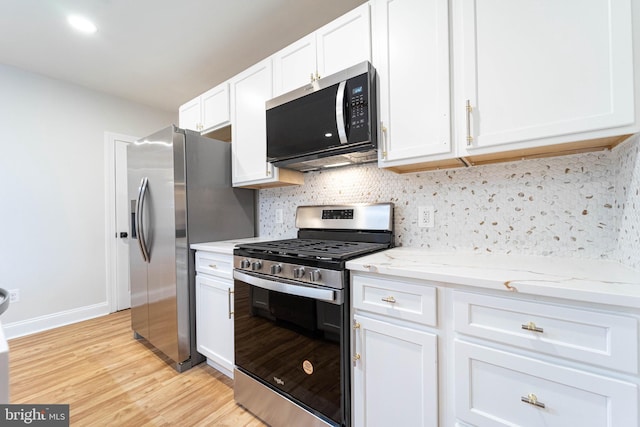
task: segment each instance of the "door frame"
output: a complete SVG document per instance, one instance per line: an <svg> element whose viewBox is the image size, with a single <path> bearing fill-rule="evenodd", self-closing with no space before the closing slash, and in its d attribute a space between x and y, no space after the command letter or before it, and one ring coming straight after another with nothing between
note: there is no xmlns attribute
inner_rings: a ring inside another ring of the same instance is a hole
<svg viewBox="0 0 640 427"><path fill-rule="evenodd" d="M127 135L110 132L105 132L104 137L105 179L105 213L106 217L105 226L105 245L106 267L105 275L106 279L106 289L107 305L110 313L117 311L117 303L116 299L117 291L117 274L116 270L117 266L116 257L117 248L116 229L115 200L116 196L115 179L115 141L124 141L132 143L140 138Z"/></svg>

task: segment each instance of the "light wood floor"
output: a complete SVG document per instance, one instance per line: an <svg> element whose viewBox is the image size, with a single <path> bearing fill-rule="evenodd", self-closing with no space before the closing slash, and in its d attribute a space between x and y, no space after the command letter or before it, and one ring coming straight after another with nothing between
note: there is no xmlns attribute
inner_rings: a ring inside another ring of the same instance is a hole
<svg viewBox="0 0 640 427"><path fill-rule="evenodd" d="M69 404L71 426L266 426L233 402L232 381L205 363L179 374L157 356L151 348L133 338L130 326L130 311L126 310L114 314L20 338L10 340L10 404Z"/></svg>

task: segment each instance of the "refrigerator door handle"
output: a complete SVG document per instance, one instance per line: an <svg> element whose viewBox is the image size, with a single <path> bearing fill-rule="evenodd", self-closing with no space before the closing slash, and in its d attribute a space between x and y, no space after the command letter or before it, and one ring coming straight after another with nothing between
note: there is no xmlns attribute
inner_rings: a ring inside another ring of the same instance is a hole
<svg viewBox="0 0 640 427"><path fill-rule="evenodd" d="M135 212L137 235L137 239L142 256L144 261L148 263L149 261L149 255L145 240L143 224L143 215L144 203L147 190L148 186L148 177L143 177L139 188L138 195L136 203Z"/></svg>

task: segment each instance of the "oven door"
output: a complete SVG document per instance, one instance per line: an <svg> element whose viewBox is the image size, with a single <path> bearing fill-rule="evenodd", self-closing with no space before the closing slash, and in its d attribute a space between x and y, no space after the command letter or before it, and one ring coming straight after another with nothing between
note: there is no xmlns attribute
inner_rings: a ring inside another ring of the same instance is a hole
<svg viewBox="0 0 640 427"><path fill-rule="evenodd" d="M340 425L345 425L348 367L343 349L348 349L344 328L346 316L342 290L306 286L292 281L273 280L265 276L235 270L234 312L235 322L235 364L239 369L319 416L327 418Z"/></svg>

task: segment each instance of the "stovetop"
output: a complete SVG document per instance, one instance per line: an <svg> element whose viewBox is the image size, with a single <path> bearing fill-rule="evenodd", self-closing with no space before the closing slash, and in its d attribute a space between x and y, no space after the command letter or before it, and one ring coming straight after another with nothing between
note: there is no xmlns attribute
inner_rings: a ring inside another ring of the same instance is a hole
<svg viewBox="0 0 640 427"><path fill-rule="evenodd" d="M309 258L321 260L330 260L343 261L351 259L360 255L369 253L388 248L389 244L377 243L315 239L311 239L297 238L245 244L240 245L239 248L250 251L255 255L264 254L283 255L288 257Z"/></svg>
<svg viewBox="0 0 640 427"><path fill-rule="evenodd" d="M393 247L393 204L388 203L365 205L344 205L300 206L296 211L297 238L241 244L234 249L234 269L241 275L251 274L274 279L292 280L315 285L343 288L348 281L348 272L345 266L346 262L357 257Z"/></svg>

